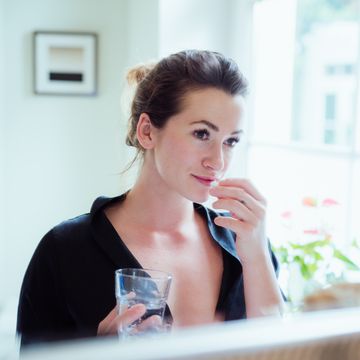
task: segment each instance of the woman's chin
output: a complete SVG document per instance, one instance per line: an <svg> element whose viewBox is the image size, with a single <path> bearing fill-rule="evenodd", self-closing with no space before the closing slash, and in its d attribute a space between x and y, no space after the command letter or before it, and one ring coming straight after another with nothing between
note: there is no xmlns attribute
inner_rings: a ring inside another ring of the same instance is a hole
<svg viewBox="0 0 360 360"><path fill-rule="evenodd" d="M203 203L207 202L210 198L210 196L208 192L207 193L201 194L194 194L193 196L189 197L189 200L196 203Z"/></svg>

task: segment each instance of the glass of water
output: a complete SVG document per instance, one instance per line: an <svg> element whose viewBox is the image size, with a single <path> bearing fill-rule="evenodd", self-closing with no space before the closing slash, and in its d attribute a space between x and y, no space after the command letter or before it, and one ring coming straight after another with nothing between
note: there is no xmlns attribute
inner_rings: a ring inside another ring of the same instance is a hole
<svg viewBox="0 0 360 360"><path fill-rule="evenodd" d="M146 308L145 314L139 319L133 323L127 326L121 325L118 332L120 338L125 338L137 335L142 335L152 333L162 332L165 328L164 321L164 315L172 278L169 273L156 270L146 269L124 268L115 271L115 293L119 315L126 310L136 304L143 304ZM146 326L140 324L152 315L157 315L159 322L154 322L158 325Z"/></svg>

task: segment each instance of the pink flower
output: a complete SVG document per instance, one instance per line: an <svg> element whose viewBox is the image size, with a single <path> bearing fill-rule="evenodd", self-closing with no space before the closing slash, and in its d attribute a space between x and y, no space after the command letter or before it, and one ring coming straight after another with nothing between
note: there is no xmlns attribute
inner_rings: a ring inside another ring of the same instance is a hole
<svg viewBox="0 0 360 360"><path fill-rule="evenodd" d="M303 231L304 233L305 234L318 235L320 233L318 229L306 229Z"/></svg>
<svg viewBox="0 0 360 360"><path fill-rule="evenodd" d="M327 198L322 201L322 206L329 207L327 206L332 206L339 205L339 204L336 200L329 198Z"/></svg>
<svg viewBox="0 0 360 360"><path fill-rule="evenodd" d="M311 197L304 197L302 201L302 204L306 206L312 207L316 207L317 205L317 200L315 198Z"/></svg>
<svg viewBox="0 0 360 360"><path fill-rule="evenodd" d="M282 213L281 216L282 217L286 219L290 219L292 216L292 212L290 211L286 211Z"/></svg>

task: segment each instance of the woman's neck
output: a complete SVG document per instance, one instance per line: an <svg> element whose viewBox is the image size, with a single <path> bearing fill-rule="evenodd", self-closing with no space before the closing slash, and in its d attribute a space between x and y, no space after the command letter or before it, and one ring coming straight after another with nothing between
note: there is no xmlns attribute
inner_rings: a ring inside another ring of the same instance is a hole
<svg viewBox="0 0 360 360"><path fill-rule="evenodd" d="M195 212L194 211L193 203L168 187L162 180L159 175L147 170L144 165L136 182L127 195L123 207L127 214L136 214L136 222L140 223L142 227L159 231L178 231L189 225L189 222L194 221Z"/></svg>

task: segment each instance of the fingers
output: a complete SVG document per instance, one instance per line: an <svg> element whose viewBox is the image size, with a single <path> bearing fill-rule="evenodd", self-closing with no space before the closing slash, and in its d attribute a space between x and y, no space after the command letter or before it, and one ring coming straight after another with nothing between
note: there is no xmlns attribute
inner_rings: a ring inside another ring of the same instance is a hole
<svg viewBox="0 0 360 360"><path fill-rule="evenodd" d="M218 185L218 186L211 188L209 191L211 195L220 198L218 199L224 198L228 198L240 201L246 204L248 205L246 206L251 206L251 204L255 199L242 188L231 186L226 186Z"/></svg>
<svg viewBox="0 0 360 360"><path fill-rule="evenodd" d="M209 194L219 199L212 204L215 209L223 209L229 211L235 218L248 221L253 223L256 222L256 218L261 218L265 215L266 201L255 188L252 188L250 193L243 187L235 186L234 184L241 184L245 183L247 188L249 188L248 184L248 180L237 179L223 180L218 186L210 189ZM256 198L252 195L256 195ZM226 185L231 184L233 185Z"/></svg>
<svg viewBox="0 0 360 360"><path fill-rule="evenodd" d="M231 187L235 188L242 189L247 193L253 197L255 199L263 203L267 203L264 197L256 188L249 179L235 178L231 178L229 179L225 179L219 182L219 186L227 187Z"/></svg>
<svg viewBox="0 0 360 360"><path fill-rule="evenodd" d="M114 322L115 322L116 326L116 330L123 328L121 327L126 327L128 326L137 320L145 314L146 310L146 308L144 304L136 304L117 317Z"/></svg>
<svg viewBox="0 0 360 360"><path fill-rule="evenodd" d="M255 222L256 218L255 214L251 211L248 209L247 204L233 199L220 199L216 201L212 204L212 205L214 209L225 209L230 212L231 216L239 220L250 222Z"/></svg>
<svg viewBox="0 0 360 360"><path fill-rule="evenodd" d="M212 205L214 209L222 209L230 212L230 217L219 216L215 219L215 223L220 226L230 229L239 235L247 234L247 236L263 226L265 220L266 210L266 203L265 199L248 179L225 179L220 182L219 185L209 190L210 194L218 198Z"/></svg>
<svg viewBox="0 0 360 360"><path fill-rule="evenodd" d="M137 304L124 311L122 314L118 315L117 311L118 307L116 306L112 309L110 313L101 321L98 327L97 335L116 334L119 329L123 328L128 326L145 314L146 310L145 305L141 304Z"/></svg>
<svg viewBox="0 0 360 360"><path fill-rule="evenodd" d="M115 306L111 311L99 324L97 332L98 335L103 335L108 333L108 329L110 324L113 322L117 315L117 306Z"/></svg>
<svg viewBox="0 0 360 360"><path fill-rule="evenodd" d="M238 234L242 232L244 227L246 226L246 223L242 221L239 221L239 219L228 217L219 216L214 219L215 224L222 227L229 229Z"/></svg>
<svg viewBox="0 0 360 360"><path fill-rule="evenodd" d="M137 331L140 332L146 331L148 329L154 328L158 328L162 326L162 318L158 315L152 315L140 323L137 327Z"/></svg>

